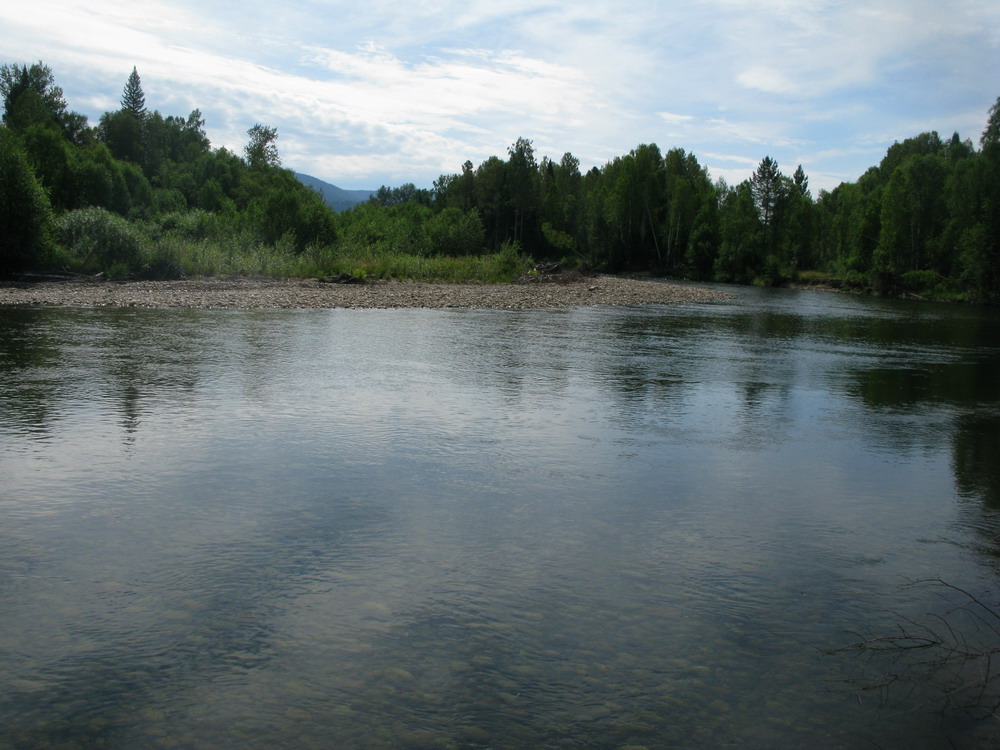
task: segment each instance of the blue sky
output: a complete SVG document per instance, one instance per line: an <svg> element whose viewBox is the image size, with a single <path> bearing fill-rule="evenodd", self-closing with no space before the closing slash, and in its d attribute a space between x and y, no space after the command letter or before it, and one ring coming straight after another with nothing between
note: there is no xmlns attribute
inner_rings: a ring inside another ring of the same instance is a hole
<svg viewBox="0 0 1000 750"><path fill-rule="evenodd" d="M0 4L0 63L46 62L71 105L95 124L101 113L118 108L122 89L134 64L140 72L148 108L178 116L200 107L212 144L242 152L247 129L258 122L277 127L283 164L346 188L373 188L410 182L427 188L439 174L460 172L462 162L501 156L518 137L532 139L538 159L572 152L588 170L645 142L692 151L713 175L734 183L746 178L767 154L789 175L802 163L814 192L854 180L881 159L890 144L932 129L947 138L955 131L977 144L989 109L1000 94L1000 3L992 0L683 0L548 2L544 0L273 1L139 0L124 2L37 0Z"/></svg>

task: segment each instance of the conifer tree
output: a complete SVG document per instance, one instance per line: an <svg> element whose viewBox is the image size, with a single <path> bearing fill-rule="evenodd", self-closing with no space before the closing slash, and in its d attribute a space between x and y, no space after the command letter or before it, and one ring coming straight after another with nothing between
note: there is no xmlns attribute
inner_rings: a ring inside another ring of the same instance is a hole
<svg viewBox="0 0 1000 750"><path fill-rule="evenodd" d="M135 67L134 67L123 90L122 100L121 98L122 111L130 114L137 119L144 119L146 115L145 99L141 84L140 78Z"/></svg>
<svg viewBox="0 0 1000 750"><path fill-rule="evenodd" d="M807 197L811 197L808 185L808 179L800 163L794 173L793 178L794 185L798 193Z"/></svg>
<svg viewBox="0 0 1000 750"><path fill-rule="evenodd" d="M763 225L768 228L772 224L776 208L780 195L781 174L779 170L777 162L767 155L760 163L757 169L750 179L751 191Z"/></svg>

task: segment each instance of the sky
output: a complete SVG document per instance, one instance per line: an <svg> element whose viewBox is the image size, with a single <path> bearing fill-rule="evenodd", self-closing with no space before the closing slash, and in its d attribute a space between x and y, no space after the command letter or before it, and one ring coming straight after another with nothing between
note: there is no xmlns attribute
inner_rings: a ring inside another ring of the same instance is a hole
<svg viewBox="0 0 1000 750"><path fill-rule="evenodd" d="M255 122L276 127L282 165L352 190L413 183L428 189L439 175L459 173L466 159L477 165L493 154L506 160L508 148L521 136L532 141L537 159L572 153L586 171L646 143L689 151L717 178L736 185L768 155L789 175L801 164L815 193L855 179L880 161L890 144L935 129L945 139L955 132L977 145L991 106L1000 98L1000 3L995 0L497 0L358 0L349 3L332 0L130 0L126 2L38 0L0 3L0 64L42 62L50 67L70 106L96 124L102 113L119 109L122 90L134 65L140 75L148 109L180 117L200 108L212 145L241 153Z"/></svg>

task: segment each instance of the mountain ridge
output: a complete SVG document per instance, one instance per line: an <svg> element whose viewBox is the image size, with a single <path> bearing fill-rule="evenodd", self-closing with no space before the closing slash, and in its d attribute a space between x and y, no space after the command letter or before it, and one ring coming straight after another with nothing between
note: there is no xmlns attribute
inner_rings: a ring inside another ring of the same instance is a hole
<svg viewBox="0 0 1000 750"><path fill-rule="evenodd" d="M326 203L337 212L343 211L368 200L375 192L374 190L346 190L307 174L294 171L294 176L306 186L322 195Z"/></svg>

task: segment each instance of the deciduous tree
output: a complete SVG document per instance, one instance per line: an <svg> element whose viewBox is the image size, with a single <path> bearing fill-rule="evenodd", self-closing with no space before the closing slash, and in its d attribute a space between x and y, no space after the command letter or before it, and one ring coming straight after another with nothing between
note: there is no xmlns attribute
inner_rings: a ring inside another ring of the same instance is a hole
<svg viewBox="0 0 1000 750"><path fill-rule="evenodd" d="M12 273L29 267L40 259L49 249L52 215L46 192L34 175L27 158L20 148L14 135L4 128L0 128L0 275Z"/></svg>
<svg viewBox="0 0 1000 750"><path fill-rule="evenodd" d="M989 146L1000 144L1000 98L999 96L988 112L988 118L986 127L981 136L980 143L982 148L985 149Z"/></svg>
<svg viewBox="0 0 1000 750"><path fill-rule="evenodd" d="M277 128L257 123L247 131L250 139L244 151L247 164L253 168L276 167L282 165L275 141L278 137Z"/></svg>
<svg viewBox="0 0 1000 750"><path fill-rule="evenodd" d="M513 145L508 148L507 177L506 181L513 217L512 238L523 243L534 238L534 228L531 224L536 215L536 208L538 204L538 182L537 165L531 140L521 137Z"/></svg>
<svg viewBox="0 0 1000 750"><path fill-rule="evenodd" d="M0 93L4 96L5 120L15 102L22 93L29 90L34 91L41 100L42 104L59 123L66 113L67 105L62 89L56 85L52 70L40 61L29 66L12 64L0 66Z"/></svg>

